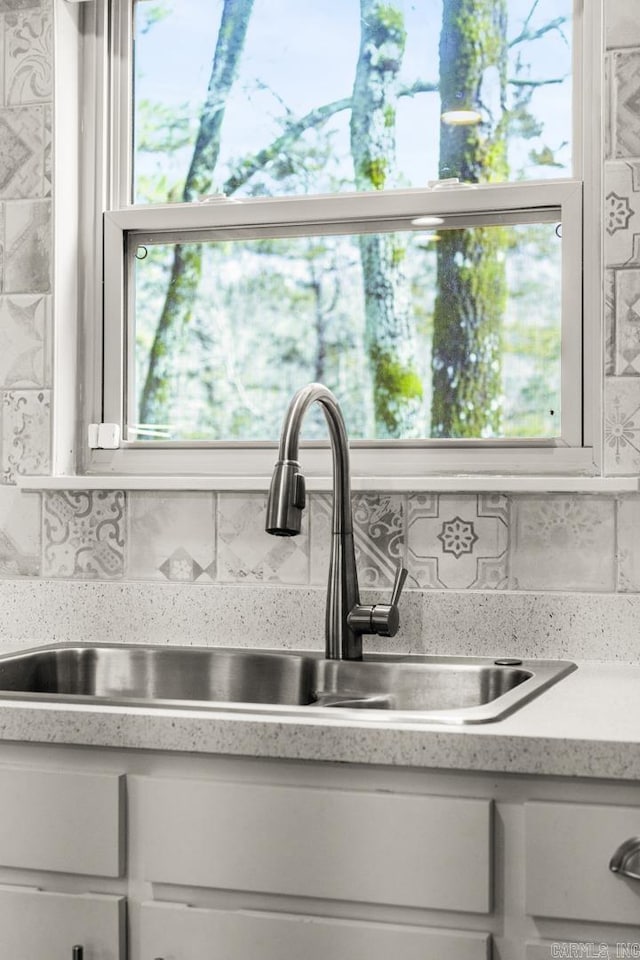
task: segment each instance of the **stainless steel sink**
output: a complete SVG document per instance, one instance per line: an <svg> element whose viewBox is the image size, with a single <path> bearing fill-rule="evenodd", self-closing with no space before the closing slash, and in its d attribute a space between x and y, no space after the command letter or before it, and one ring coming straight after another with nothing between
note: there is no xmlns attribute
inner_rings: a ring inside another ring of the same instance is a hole
<svg viewBox="0 0 640 960"><path fill-rule="evenodd" d="M362 661L325 660L322 654L239 649L117 644L74 645L58 644L0 656L0 698L73 703L97 702L127 706L174 707L223 710L254 710L257 703L266 713L312 713L334 718L359 709L359 719L402 720L456 724L488 722L504 717L576 667L569 661L504 661L482 658L370 655Z"/></svg>

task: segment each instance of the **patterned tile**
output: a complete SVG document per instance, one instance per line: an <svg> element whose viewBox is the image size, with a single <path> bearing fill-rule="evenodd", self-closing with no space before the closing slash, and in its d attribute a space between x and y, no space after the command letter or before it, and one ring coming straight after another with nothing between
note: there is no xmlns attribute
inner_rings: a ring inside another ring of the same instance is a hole
<svg viewBox="0 0 640 960"><path fill-rule="evenodd" d="M0 486L0 577L38 576L40 572L40 522L41 508L40 495L35 493L24 493L11 486Z"/></svg>
<svg viewBox="0 0 640 960"><path fill-rule="evenodd" d="M615 372L620 375L640 375L640 269L615 271L615 297L614 295L616 326L616 359Z"/></svg>
<svg viewBox="0 0 640 960"><path fill-rule="evenodd" d="M57 578L98 579L114 580L122 578L124 571L125 494L121 491L102 491L77 491L44 493L43 505L43 575Z"/></svg>
<svg viewBox="0 0 640 960"><path fill-rule="evenodd" d="M4 241L5 233L5 204L0 201L0 293L4 290L5 286L4 269L4 255L5 245Z"/></svg>
<svg viewBox="0 0 640 960"><path fill-rule="evenodd" d="M44 194L43 168L44 162L44 114L42 105L0 110L0 197L13 199L40 197Z"/></svg>
<svg viewBox="0 0 640 960"><path fill-rule="evenodd" d="M608 54L604 56L603 85L602 95L603 101L603 160L610 160L612 157L612 142L613 138L612 131L614 112L612 103L613 97L612 65L613 55Z"/></svg>
<svg viewBox="0 0 640 960"><path fill-rule="evenodd" d="M606 475L632 475L640 473L640 378L634 377L605 378L604 417L604 467Z"/></svg>
<svg viewBox="0 0 640 960"><path fill-rule="evenodd" d="M605 234L605 262L608 267L617 266L640 265L640 161L613 161L605 163L605 201L604 212Z"/></svg>
<svg viewBox="0 0 640 960"><path fill-rule="evenodd" d="M638 157L640 153L640 51L613 54L611 66L614 95L613 118L612 128L613 132L612 153L614 157Z"/></svg>
<svg viewBox="0 0 640 960"><path fill-rule="evenodd" d="M513 548L511 560L513 588L527 590L554 590L609 591L614 588L615 552L615 505L613 500L586 496L546 495L514 499L515 516Z"/></svg>
<svg viewBox="0 0 640 960"><path fill-rule="evenodd" d="M203 582L215 580L215 550L214 493L202 492L160 494L135 491L128 496L128 520L129 526L127 576L138 579L193 581Z"/></svg>
<svg viewBox="0 0 640 960"><path fill-rule="evenodd" d="M17 475L47 475L50 471L50 451L51 447L50 426L50 390L11 391L4 393L2 408L2 483L14 483Z"/></svg>
<svg viewBox="0 0 640 960"><path fill-rule="evenodd" d="M52 156L53 148L53 111L51 105L46 104L43 108L44 123L43 138L43 184L42 197L52 197L52 192L53 170L52 168L53 162Z"/></svg>
<svg viewBox="0 0 640 960"><path fill-rule="evenodd" d="M359 584L361 588L389 588L394 580L396 569L404 560L404 531L405 499L400 495L367 493L352 495L354 537ZM323 585L327 584L332 531L331 514L331 497L325 493L310 497L311 552L310 561L311 583Z"/></svg>
<svg viewBox="0 0 640 960"><path fill-rule="evenodd" d="M47 383L45 368L45 343L50 327L51 301L49 296L5 296L0 296L0 387L44 387Z"/></svg>
<svg viewBox="0 0 640 960"><path fill-rule="evenodd" d="M638 0L608 0L605 4L605 29L606 45L608 49L625 47L640 46L640 18L638 14Z"/></svg>
<svg viewBox="0 0 640 960"><path fill-rule="evenodd" d="M422 588L485 589L500 589L506 587L509 537L509 500L500 494L463 495L413 494L408 501L407 566L413 582Z"/></svg>
<svg viewBox="0 0 640 960"><path fill-rule="evenodd" d="M4 10L2 4L7 0L0 0L0 62L2 66L0 69L0 105L5 104L5 81L4 77L5 37Z"/></svg>
<svg viewBox="0 0 640 960"><path fill-rule="evenodd" d="M0 0L0 13L6 12L10 12L18 10L39 7L41 4L41 0Z"/></svg>
<svg viewBox="0 0 640 960"><path fill-rule="evenodd" d="M23 12L11 12L5 16L5 102L9 105L48 101L52 100L52 29L50 12L48 6Z"/></svg>
<svg viewBox="0 0 640 960"><path fill-rule="evenodd" d="M51 289L51 258L52 246L51 223L51 200L29 200L5 202L4 293L48 293Z"/></svg>
<svg viewBox="0 0 640 960"><path fill-rule="evenodd" d="M615 301L616 277L616 270L604 270L604 321L605 331L604 354L604 369L605 375L610 376L614 375L616 371L616 305Z"/></svg>
<svg viewBox="0 0 640 960"><path fill-rule="evenodd" d="M640 592L640 539L637 534L640 527L640 496L623 497L618 503L617 518L617 590L623 592Z"/></svg>
<svg viewBox="0 0 640 960"><path fill-rule="evenodd" d="M309 567L307 520L308 511L304 510L302 532L296 537L274 537L265 533L266 507L266 495L220 494L218 498L217 523L217 576L219 581L272 582L304 584L308 583Z"/></svg>

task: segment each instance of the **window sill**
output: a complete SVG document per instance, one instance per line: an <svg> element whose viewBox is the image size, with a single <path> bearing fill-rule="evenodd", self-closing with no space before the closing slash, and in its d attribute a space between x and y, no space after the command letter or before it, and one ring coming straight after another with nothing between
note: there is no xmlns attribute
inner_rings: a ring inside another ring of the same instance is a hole
<svg viewBox="0 0 640 960"><path fill-rule="evenodd" d="M460 476L352 477L352 489L358 491L395 492L418 492L425 491L448 492L543 493L576 493L611 494L640 491L640 477L522 476L487 475L483 476ZM269 489L270 477L196 476L164 476L69 475L65 476L34 476L17 478L17 487L26 491L79 490L105 489L160 491L246 491L263 492ZM322 492L331 490L332 478L306 476L307 491Z"/></svg>

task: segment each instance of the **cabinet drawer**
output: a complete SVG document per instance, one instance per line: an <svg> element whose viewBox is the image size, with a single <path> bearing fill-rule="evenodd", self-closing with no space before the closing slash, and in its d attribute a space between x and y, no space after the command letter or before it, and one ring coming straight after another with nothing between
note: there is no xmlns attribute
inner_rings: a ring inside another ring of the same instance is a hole
<svg viewBox="0 0 640 960"><path fill-rule="evenodd" d="M12 867L117 878L122 873L124 848L121 814L125 778L116 774L90 774L11 767L0 767L0 865Z"/></svg>
<svg viewBox="0 0 640 960"><path fill-rule="evenodd" d="M0 890L0 957L15 960L71 960L73 946L82 945L84 949L84 960L125 960L125 901L122 897L102 895L72 895L42 892L28 888L17 888L2 886Z"/></svg>
<svg viewBox="0 0 640 960"><path fill-rule="evenodd" d="M141 960L178 957L182 960L308 960L326 960L330 958L347 958L351 960L438 960L486 960L490 955L490 935L481 933L463 933L412 926L339 920L332 918L243 911L208 910L173 904L144 904L141 909Z"/></svg>
<svg viewBox="0 0 640 960"><path fill-rule="evenodd" d="M526 909L529 914L545 917L580 919L605 922L638 924L640 920L640 881L627 880L609 871L610 859L619 846L628 838L640 835L640 808L562 803L531 802L525 805L526 837Z"/></svg>
<svg viewBox="0 0 640 960"><path fill-rule="evenodd" d="M147 880L177 884L484 913L491 909L490 859L491 841L491 801L223 782L133 777L129 782L138 799L144 874Z"/></svg>

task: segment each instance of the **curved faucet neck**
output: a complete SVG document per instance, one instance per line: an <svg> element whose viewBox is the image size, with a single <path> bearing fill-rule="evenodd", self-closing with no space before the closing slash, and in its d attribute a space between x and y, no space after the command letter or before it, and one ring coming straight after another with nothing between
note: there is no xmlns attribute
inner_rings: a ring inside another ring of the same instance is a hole
<svg viewBox="0 0 640 960"><path fill-rule="evenodd" d="M327 387L318 383L311 383L297 392L290 403L282 428L279 451L279 460L286 462L297 462L299 458L299 437L302 423L308 409L315 401L321 406L328 426L331 443L333 466L333 533L353 533L351 502L349 450L348 438L344 419L336 397Z"/></svg>

